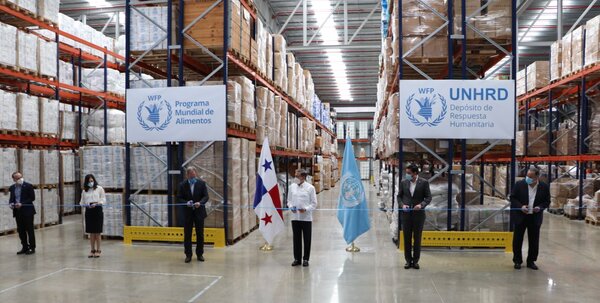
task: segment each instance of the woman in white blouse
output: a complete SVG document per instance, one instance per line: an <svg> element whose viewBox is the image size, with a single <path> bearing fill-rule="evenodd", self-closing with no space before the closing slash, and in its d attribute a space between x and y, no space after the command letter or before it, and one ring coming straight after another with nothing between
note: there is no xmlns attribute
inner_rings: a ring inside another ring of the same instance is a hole
<svg viewBox="0 0 600 303"><path fill-rule="evenodd" d="M101 253L100 247L101 235L103 228L103 212L102 207L106 200L105 197L105 192L103 188L97 184L97 182L94 176L89 174L84 177L84 190L81 196L80 205L85 208L85 232L90 235L91 254L87 258L99 258Z"/></svg>

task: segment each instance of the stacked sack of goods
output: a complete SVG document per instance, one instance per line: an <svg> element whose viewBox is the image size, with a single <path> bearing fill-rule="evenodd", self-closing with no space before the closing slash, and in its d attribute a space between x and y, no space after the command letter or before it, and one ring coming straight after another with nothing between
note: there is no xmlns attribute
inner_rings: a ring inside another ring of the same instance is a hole
<svg viewBox="0 0 600 303"><path fill-rule="evenodd" d="M209 189L210 202L211 206L207 209L209 215L205 220L205 227L224 228L223 198L224 190L223 167L223 158L225 143L228 149L227 165L228 169L227 189L228 201L227 207L228 229L228 241L234 241L254 228L258 224L253 208L256 180L257 165L256 142L237 138L229 138L227 142L216 142L195 158L191 158L199 150L205 147L208 142L185 143L184 156L189 163L197 168L200 178L206 182ZM182 218L181 214L177 214L179 222Z"/></svg>
<svg viewBox="0 0 600 303"><path fill-rule="evenodd" d="M593 222L597 226L600 222L600 210L599 206L600 202L600 190L595 193L594 198L592 201L590 201L587 207L586 214L586 222Z"/></svg>

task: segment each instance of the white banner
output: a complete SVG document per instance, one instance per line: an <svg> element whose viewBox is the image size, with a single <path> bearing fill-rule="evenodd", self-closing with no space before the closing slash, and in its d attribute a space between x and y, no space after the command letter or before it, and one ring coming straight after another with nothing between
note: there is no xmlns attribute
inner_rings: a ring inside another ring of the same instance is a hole
<svg viewBox="0 0 600 303"><path fill-rule="evenodd" d="M514 139L515 119L515 108L516 104L514 88L514 81L510 80L400 80L399 112L400 138L405 139Z"/></svg>
<svg viewBox="0 0 600 303"><path fill-rule="evenodd" d="M186 141L226 141L226 85L210 85L206 86L174 87L160 88L128 89L126 99L127 125L127 142L163 142Z"/></svg>

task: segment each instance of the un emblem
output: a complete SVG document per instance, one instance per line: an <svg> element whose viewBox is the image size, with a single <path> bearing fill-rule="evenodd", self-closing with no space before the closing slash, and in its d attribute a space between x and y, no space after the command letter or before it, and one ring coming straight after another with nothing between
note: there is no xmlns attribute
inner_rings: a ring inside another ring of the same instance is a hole
<svg viewBox="0 0 600 303"><path fill-rule="evenodd" d="M365 194L360 180L359 180L350 174L346 174L342 179L341 185L342 201L343 205L348 208L352 208L360 204L364 198Z"/></svg>
<svg viewBox="0 0 600 303"><path fill-rule="evenodd" d="M138 122L143 129L147 131L151 131L155 130L160 131L165 129L170 123L172 119L172 108L168 101L164 100L159 102L155 101L143 101L138 107L137 114L137 118Z"/></svg>
<svg viewBox="0 0 600 303"><path fill-rule="evenodd" d="M431 127L439 125L444 119L447 113L447 104L445 99L441 94L437 94L420 98L415 98L415 94L412 94L407 101L405 108L408 118L414 125L422 127L427 126ZM436 119L433 119L435 115ZM435 113L439 112L439 114Z"/></svg>

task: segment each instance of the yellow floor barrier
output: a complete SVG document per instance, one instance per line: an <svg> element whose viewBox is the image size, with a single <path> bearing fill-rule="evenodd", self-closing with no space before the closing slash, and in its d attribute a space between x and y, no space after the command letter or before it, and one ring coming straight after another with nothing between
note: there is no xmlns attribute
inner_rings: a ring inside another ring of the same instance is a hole
<svg viewBox="0 0 600 303"><path fill-rule="evenodd" d="M132 244L132 241L148 241L171 242L183 242L184 232L182 227L158 227L136 226L124 226L124 244ZM212 243L218 248L225 247L225 231L221 228L204 228L204 243ZM196 237L194 229L191 240L195 242Z"/></svg>
<svg viewBox="0 0 600 303"><path fill-rule="evenodd" d="M512 248L513 232L490 232L464 231L423 231L422 240L422 247L454 247L477 248L504 248L507 253L512 252ZM402 231L400 234L400 250L403 251L404 247L404 241Z"/></svg>

